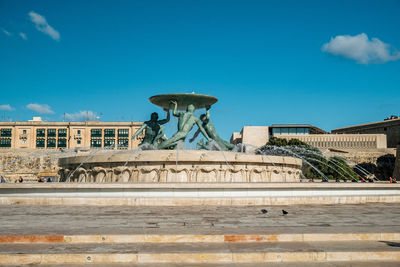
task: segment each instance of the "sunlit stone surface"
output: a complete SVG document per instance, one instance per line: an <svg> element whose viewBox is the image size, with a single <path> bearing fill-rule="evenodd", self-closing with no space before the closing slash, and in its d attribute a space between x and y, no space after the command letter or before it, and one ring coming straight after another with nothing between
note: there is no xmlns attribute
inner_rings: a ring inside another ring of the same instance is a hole
<svg viewBox="0 0 400 267"><path fill-rule="evenodd" d="M154 182L211 183L216 182L221 183L250 182L299 182L302 164L300 159L289 157L255 155L239 153L218 151L172 150L152 150L148 151L129 151L120 153L106 152L95 154L83 154L59 159L59 164L62 168L59 172L61 177L61 181L80 182L133 182L150 183Z"/></svg>

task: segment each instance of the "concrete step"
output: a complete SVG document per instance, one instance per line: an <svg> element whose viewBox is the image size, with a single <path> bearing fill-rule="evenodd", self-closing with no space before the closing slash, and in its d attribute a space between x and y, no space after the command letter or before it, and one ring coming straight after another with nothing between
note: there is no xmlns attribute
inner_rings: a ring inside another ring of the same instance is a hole
<svg viewBox="0 0 400 267"><path fill-rule="evenodd" d="M133 263L125 264L121 263L121 264L116 263L106 264L105 263L99 264L90 264L91 267L101 267L105 266L120 267L350 267L399 267L399 261L344 261L342 262L295 262L273 263L270 262L266 263L227 263L223 264L213 263L196 263L192 264L188 263L159 263L151 264L147 263L143 264L131 264ZM56 267L77 267L88 266L88 264L57 264ZM54 266L54 264L40 264L41 267L50 267ZM10 265L2 265L2 267L18 267L22 265ZM28 266L36 266L36 264L30 265Z"/></svg>
<svg viewBox="0 0 400 267"><path fill-rule="evenodd" d="M127 234L123 235L0 235L0 244L46 243L52 243L56 244L61 243L71 244L86 243L111 243L115 244L122 243L231 243L244 242L248 243L255 242L307 242L340 241L393 241L400 240L400 233L395 232L391 233L311 233L277 234L203 234L154 234L132 235Z"/></svg>
<svg viewBox="0 0 400 267"><path fill-rule="evenodd" d="M292 262L328 262L373 261L400 261L400 241L336 241L332 242L297 242L227 243L140 243L100 244L96 243L86 244L0 244L0 264L89 264L96 263L100 264L115 263L138 263L142 264L151 263L241 263Z"/></svg>

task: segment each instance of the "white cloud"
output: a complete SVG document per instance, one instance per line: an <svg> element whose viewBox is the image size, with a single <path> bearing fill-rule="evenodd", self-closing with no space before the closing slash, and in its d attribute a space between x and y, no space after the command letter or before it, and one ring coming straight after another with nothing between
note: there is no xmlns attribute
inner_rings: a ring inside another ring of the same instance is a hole
<svg viewBox="0 0 400 267"><path fill-rule="evenodd" d="M19 35L22 39L27 40L27 37L25 33L21 32L20 31Z"/></svg>
<svg viewBox="0 0 400 267"><path fill-rule="evenodd" d="M339 35L333 38L331 38L330 42L326 43L322 46L322 51L347 58L356 60L357 62L362 64L377 63L384 63L390 61L400 60L400 52L395 48L390 45L383 42L377 38L373 38L369 39L366 33L362 33L354 36L346 35Z"/></svg>
<svg viewBox="0 0 400 267"><path fill-rule="evenodd" d="M99 118L95 112L88 110L86 111L81 111L74 113L65 113L65 119L69 121L82 121L99 119Z"/></svg>
<svg viewBox="0 0 400 267"><path fill-rule="evenodd" d="M11 35L12 34L3 28L2 29L3 33L8 36L9 36Z"/></svg>
<svg viewBox="0 0 400 267"><path fill-rule="evenodd" d="M36 112L40 114L54 114L54 111L52 111L49 105L45 104L39 104L31 103L26 106L27 108Z"/></svg>
<svg viewBox="0 0 400 267"><path fill-rule="evenodd" d="M48 24L44 16L41 15L33 11L32 11L28 13L32 22L35 23L36 29L48 35L53 39L57 41L61 40L60 39L60 35L58 31Z"/></svg>
<svg viewBox="0 0 400 267"><path fill-rule="evenodd" d="M3 104L5 105L0 105L0 110L7 111L11 111L14 109L8 104Z"/></svg>

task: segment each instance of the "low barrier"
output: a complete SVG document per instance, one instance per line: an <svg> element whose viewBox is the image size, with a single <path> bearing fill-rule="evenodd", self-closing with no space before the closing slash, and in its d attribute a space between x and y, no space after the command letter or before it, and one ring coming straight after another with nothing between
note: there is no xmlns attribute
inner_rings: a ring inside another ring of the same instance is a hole
<svg viewBox="0 0 400 267"><path fill-rule="evenodd" d="M400 202L400 184L378 183L158 183L103 183L99 184L93 183L88 184L80 183L46 183L42 184L0 184L0 204L61 205L119 205L142 206L180 206L203 205L275 205L318 204L352 204L375 203L395 203Z"/></svg>

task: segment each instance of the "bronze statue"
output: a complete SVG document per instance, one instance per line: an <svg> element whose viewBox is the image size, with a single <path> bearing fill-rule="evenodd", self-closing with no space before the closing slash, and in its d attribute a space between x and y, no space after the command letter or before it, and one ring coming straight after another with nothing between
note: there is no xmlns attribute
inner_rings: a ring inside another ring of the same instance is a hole
<svg viewBox="0 0 400 267"><path fill-rule="evenodd" d="M155 112L151 114L151 118L149 121L145 121L141 127L141 128L136 131L132 138L133 139L138 135L144 130L145 130L145 136L140 145L147 144L157 146L159 142L163 141L164 135L164 127L161 125L167 123L170 119L170 113L168 109L164 109L167 113L167 118L163 120L158 120L158 113Z"/></svg>
<svg viewBox="0 0 400 267"><path fill-rule="evenodd" d="M207 104L206 109L206 114L201 114L200 119L202 122L202 126L205 130L208 136L214 141L215 141L219 149L224 151L233 150L236 146L226 141L219 137L215 128L211 122L210 121L210 111L211 106ZM198 150L199 149L207 149L208 146L201 140L197 145ZM189 142L193 142L200 132L200 127L193 136L189 141Z"/></svg>
<svg viewBox="0 0 400 267"><path fill-rule="evenodd" d="M195 110L195 107L192 103L187 106L186 112L177 112L177 107L178 105L176 101L169 101L174 105L173 114L176 117L178 117L178 131L169 139L161 143L158 147L160 149L166 149L175 148L180 142L184 142L188 134L196 123L198 125L199 129L207 140L211 140L202 126L200 119L193 114Z"/></svg>

